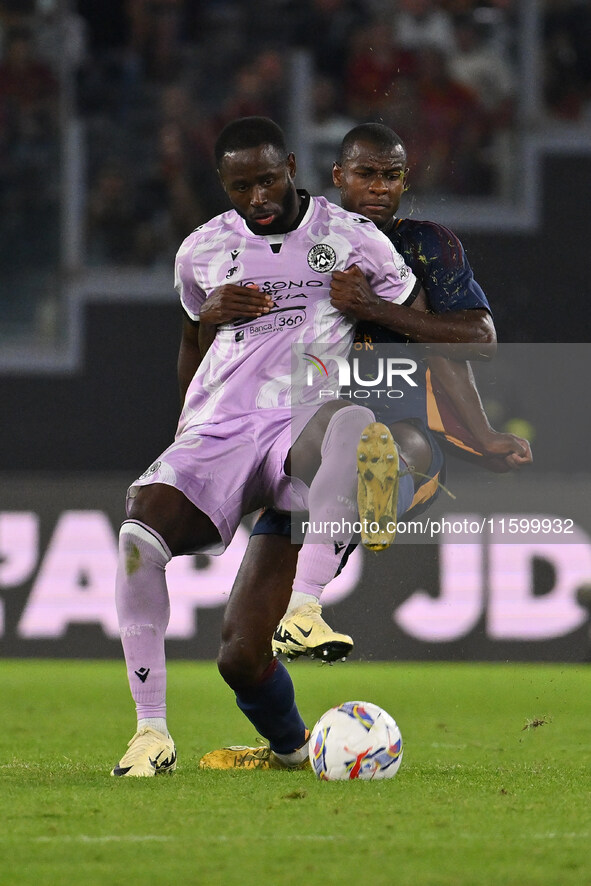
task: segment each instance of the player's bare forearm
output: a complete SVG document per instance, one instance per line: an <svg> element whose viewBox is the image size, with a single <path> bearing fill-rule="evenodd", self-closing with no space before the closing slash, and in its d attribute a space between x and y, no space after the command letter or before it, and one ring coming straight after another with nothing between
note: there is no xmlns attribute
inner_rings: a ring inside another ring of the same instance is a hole
<svg viewBox="0 0 591 886"><path fill-rule="evenodd" d="M462 422L474 437L482 453L496 460L496 470L501 471L511 470L531 463L533 459L529 442L525 439L509 433L498 432L489 424L469 363L449 360L435 356L428 359L432 374L432 383L435 390L443 390L451 399Z"/></svg>
<svg viewBox="0 0 591 886"><path fill-rule="evenodd" d="M495 433L488 420L476 385L471 367L466 361L451 361L439 356L431 356L428 363L432 373L432 384L436 392L439 390L445 392L451 399L463 424L478 441L483 449Z"/></svg>
<svg viewBox="0 0 591 886"><path fill-rule="evenodd" d="M487 360L492 358L496 349L496 331L490 314L484 309L454 311L438 314L428 313L426 297L423 290L411 306L399 305L380 298L374 293L365 277L358 268L353 267L343 272L334 272L331 285L331 304L355 320L375 323L403 335L416 342L430 344L433 352L439 352L454 360Z"/></svg>
<svg viewBox="0 0 591 886"><path fill-rule="evenodd" d="M435 314L421 311L417 309L380 300L381 303L374 308L369 319L374 322L405 335L414 342L444 346L440 349L432 348L453 360L491 360L496 350L496 332L490 315L484 310L467 310L447 312L443 314Z"/></svg>
<svg viewBox="0 0 591 886"><path fill-rule="evenodd" d="M212 344L215 338L217 330L217 326L215 325L206 323L200 320L198 338L199 351L202 359L208 351Z"/></svg>
<svg viewBox="0 0 591 886"><path fill-rule="evenodd" d="M177 372L181 405L183 404L188 387L202 359L202 355L199 344L199 340L200 324L189 317L185 314L183 317L183 324L181 340L177 363Z"/></svg>

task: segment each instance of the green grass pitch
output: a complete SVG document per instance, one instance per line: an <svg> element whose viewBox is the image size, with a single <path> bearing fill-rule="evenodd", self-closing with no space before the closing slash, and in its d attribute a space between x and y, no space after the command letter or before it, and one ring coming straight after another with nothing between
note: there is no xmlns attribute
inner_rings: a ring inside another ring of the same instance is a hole
<svg viewBox="0 0 591 886"><path fill-rule="evenodd" d="M323 886L327 884L375 886L562 886L591 883L591 711L590 672L588 666L557 665L345 663L329 667L303 661L290 665L303 715L311 726L323 711L339 701L358 699L377 702L397 718L405 743L404 761L395 779L378 782L321 783L309 772L200 772L197 760L205 751L227 744L255 743L256 737L212 663L172 662L169 667L169 722L180 756L176 774L152 779L112 779L108 771L122 754L135 725L122 662L4 660L2 664L0 752L0 884L10 886L81 884L101 886L215 884L226 886Z"/></svg>

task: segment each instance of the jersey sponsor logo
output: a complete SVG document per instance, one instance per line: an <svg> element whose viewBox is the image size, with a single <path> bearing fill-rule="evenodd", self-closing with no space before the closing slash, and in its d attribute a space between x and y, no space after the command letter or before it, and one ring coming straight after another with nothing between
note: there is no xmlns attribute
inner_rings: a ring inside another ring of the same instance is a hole
<svg viewBox="0 0 591 886"><path fill-rule="evenodd" d="M290 293L278 294L274 292L273 297L274 303L285 300L286 301L300 298L307 299L308 295L302 292L294 293Z"/></svg>
<svg viewBox="0 0 591 886"><path fill-rule="evenodd" d="M307 258L308 264L313 270L324 273L332 271L336 264L336 252L330 244L321 243L311 248L308 253Z"/></svg>
<svg viewBox="0 0 591 886"><path fill-rule="evenodd" d="M234 340L238 342L244 340L246 336L251 337L269 333L290 330L301 325L306 320L306 306L291 306L272 311L267 315L257 320L243 320L235 322L234 327L243 326L244 328L235 333Z"/></svg>
<svg viewBox="0 0 591 886"><path fill-rule="evenodd" d="M270 332L274 331L274 324L271 320L271 322L260 323L256 323L249 327L248 331L251 337L256 336Z"/></svg>
<svg viewBox="0 0 591 886"><path fill-rule="evenodd" d="M325 281L317 279L307 280L308 281L298 280L278 280L258 282L253 280L245 281L242 285L247 287L252 286L256 286L261 292L279 297L277 293L282 290L313 288L319 288L325 286ZM288 294L280 297L290 297ZM304 297L308 297L302 293Z"/></svg>
<svg viewBox="0 0 591 886"><path fill-rule="evenodd" d="M235 265L230 268L226 274L226 279L228 279L232 277L237 271L239 267Z"/></svg>

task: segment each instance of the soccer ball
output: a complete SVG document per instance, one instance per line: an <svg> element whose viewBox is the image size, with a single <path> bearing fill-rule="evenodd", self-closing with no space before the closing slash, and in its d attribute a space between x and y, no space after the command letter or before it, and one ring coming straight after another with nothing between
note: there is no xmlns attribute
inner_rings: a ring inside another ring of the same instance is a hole
<svg viewBox="0 0 591 886"><path fill-rule="evenodd" d="M396 774L402 761L403 745L400 731L394 719L385 711L375 704L361 701L349 701L331 709L322 715L312 730L309 745L309 758L316 776L322 780L378 779L391 778Z"/></svg>

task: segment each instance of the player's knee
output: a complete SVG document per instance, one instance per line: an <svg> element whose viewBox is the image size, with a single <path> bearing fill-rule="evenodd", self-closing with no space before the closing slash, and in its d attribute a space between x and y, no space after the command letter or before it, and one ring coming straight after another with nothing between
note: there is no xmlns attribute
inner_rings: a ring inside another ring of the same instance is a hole
<svg viewBox="0 0 591 886"><path fill-rule="evenodd" d="M122 524L119 535L119 555L120 561L124 566L126 575L131 576L142 567L153 566L163 569L171 558L171 552L162 538L146 524L136 520L128 520Z"/></svg>
<svg viewBox="0 0 591 886"><path fill-rule="evenodd" d="M128 492L127 509L127 513L129 518L146 524L150 524L152 516L157 510L152 503L159 493L159 487L155 486L136 487Z"/></svg>
<svg viewBox="0 0 591 886"><path fill-rule="evenodd" d="M247 642L244 637L233 634L223 639L218 655L217 662L218 669L225 682L232 688L236 690L255 685L259 682L269 662L269 658L260 647L260 643L252 644Z"/></svg>

